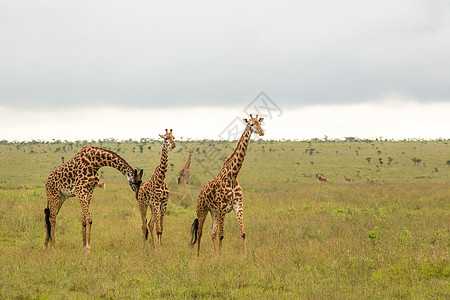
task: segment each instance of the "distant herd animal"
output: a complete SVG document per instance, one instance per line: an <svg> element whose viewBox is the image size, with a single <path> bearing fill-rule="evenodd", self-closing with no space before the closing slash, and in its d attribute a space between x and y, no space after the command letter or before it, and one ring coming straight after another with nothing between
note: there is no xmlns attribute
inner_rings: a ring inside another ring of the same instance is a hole
<svg viewBox="0 0 450 300"><path fill-rule="evenodd" d="M95 188L106 189L106 183L101 181L98 174L99 169L106 166L115 168L126 177L131 188L135 195L141 215L143 240L146 245L149 231L155 249L161 250L161 242L164 216L168 206L169 192L166 182L166 175L168 163L168 150L176 147L172 128L169 132L166 128L165 134L160 136L163 140L160 163L156 167L150 179L142 183L143 170L131 167L122 157L110 150L89 146L84 147L71 159L65 162L62 157L62 164L54 168L47 178L45 185L47 197L47 206L44 210L46 231L44 249L47 249L50 242L52 249L56 249L55 236L56 218L64 202L70 197L77 197L83 210L81 219L83 247L85 251L89 252L91 248L90 242L93 220L89 207ZM237 177L243 164L250 138L253 132L263 137L264 132L260 125L264 118L253 117L250 113L250 119L244 119L246 126L234 150L224 162L218 175L203 186L198 197L197 206L197 217L191 226L191 246L197 245L197 254L200 255L200 246L204 223L208 213L211 213L212 223L211 236L216 255L220 255L224 236L224 216L232 210L236 213L244 255L247 251L246 242L246 235L243 222L243 192ZM187 162L179 172L178 183L189 184L190 164L193 151L190 151ZM147 224L147 208L151 209L151 218ZM156 226L156 240L153 232Z"/></svg>

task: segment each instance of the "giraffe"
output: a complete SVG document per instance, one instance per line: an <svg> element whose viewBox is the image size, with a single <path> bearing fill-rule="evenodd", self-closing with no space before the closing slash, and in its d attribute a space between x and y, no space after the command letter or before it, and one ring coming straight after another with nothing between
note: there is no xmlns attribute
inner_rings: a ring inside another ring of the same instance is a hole
<svg viewBox="0 0 450 300"><path fill-rule="evenodd" d="M161 240L163 228L163 220L168 204L169 193L165 179L168 165L168 146L173 150L176 146L171 128L169 133L166 128L166 134L159 136L164 139L162 147L160 164L155 169L153 174L150 179L142 184L137 195L137 199L142 221L142 228L144 239L144 244L148 237L148 233L150 229L153 246L157 249L153 231L154 226L156 222L156 228L158 244L159 249L161 249ZM146 218L148 206L151 210L151 218L147 226L147 220Z"/></svg>
<svg viewBox="0 0 450 300"><path fill-rule="evenodd" d="M186 185L189 183L189 178L191 170L190 169L191 158L192 156L193 150L190 150L188 159L185 165L181 168L180 167L178 179L178 183L179 185L182 179L185 186Z"/></svg>
<svg viewBox="0 0 450 300"><path fill-rule="evenodd" d="M82 208L82 217L81 222L82 226L83 246L86 251L91 250L90 241L92 218L89 208L90 203L94 189L99 181L98 171L101 167L108 166L116 169L126 176L133 191L137 194L141 181L143 170L138 173L138 169L134 169L122 158L117 154L109 150L96 147L86 146L81 149L74 157L63 164L54 168L48 177L45 184L47 196L47 208L44 209L46 226L47 230L45 240L45 248L46 250L50 239L53 250L55 247L55 234L56 218L64 201L71 197L77 196Z"/></svg>
<svg viewBox="0 0 450 300"><path fill-rule="evenodd" d="M256 133L263 137L264 132L260 125L264 118L259 119L257 114L255 118L250 114L250 120L244 119L246 126L234 150L231 154L224 162L221 170L215 178L207 182L202 188L198 197L196 210L197 216L191 227L191 247L198 241L197 255L200 255L200 245L203 227L208 212L211 212L212 222L211 236L216 255L221 255L222 242L224 235L224 222L225 214L233 210L235 211L242 239L244 255L246 255L247 249L245 240L246 236L243 221L243 192L237 178L240 170L243 164L250 138L252 133ZM219 242L217 247L217 232L219 235Z"/></svg>

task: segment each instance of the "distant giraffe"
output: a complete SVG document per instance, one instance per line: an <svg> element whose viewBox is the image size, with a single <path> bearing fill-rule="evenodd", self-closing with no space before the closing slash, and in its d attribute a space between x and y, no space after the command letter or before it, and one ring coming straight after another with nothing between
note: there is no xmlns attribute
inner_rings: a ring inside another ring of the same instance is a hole
<svg viewBox="0 0 450 300"><path fill-rule="evenodd" d="M250 138L252 133L256 133L263 137L264 133L260 125L264 118L258 119L258 114L255 119L250 114L250 120L244 119L246 126L234 150L222 165L222 169L216 177L205 184L201 190L197 202L197 217L192 224L191 231L192 236L191 243L193 247L198 240L197 256L200 254L200 248L203 226L208 212L211 212L212 222L211 236L216 255L221 255L222 242L224 235L224 222L225 214L233 210L235 211L241 234L243 245L244 256L247 250L245 236L246 238L243 221L243 204L242 200L243 194L242 189L238 181L237 177L243 164ZM219 243L218 248L216 242L217 236L217 232L219 232Z"/></svg>
<svg viewBox="0 0 450 300"><path fill-rule="evenodd" d="M178 184L180 184L181 180L183 181L184 185L187 185L189 182L189 178L191 170L190 169L191 158L192 156L193 150L190 150L188 159L185 165L181 168L180 167L178 179Z"/></svg>
<svg viewBox="0 0 450 300"><path fill-rule="evenodd" d="M101 167L108 166L116 169L126 176L133 191L137 194L141 181L142 171L138 174L137 169L133 169L126 161L114 152L100 148L87 146L83 148L70 160L54 169L49 175L46 182L47 206L44 210L47 230L45 240L45 248L46 250L50 239L54 250L55 246L55 233L56 217L65 200L71 197L77 197L82 207L82 218L81 222L82 226L83 246L86 250L90 250L90 241L92 218L89 208L90 203L94 189L99 180L98 171Z"/></svg>
<svg viewBox="0 0 450 300"><path fill-rule="evenodd" d="M171 128L169 133L166 128L166 135L159 135L164 139L162 147L160 164L155 169L153 174L150 179L142 184L137 195L137 199L142 221L142 229L144 237L144 243L148 238L148 231L150 230L153 245L156 250L156 245L154 237L153 228L156 222L156 230L159 248L161 249L161 240L163 229L163 220L168 204L169 193L166 182L166 175L168 164L168 146L172 149L176 147ZM147 221L146 217L147 213L147 207L150 207L151 211L151 218L148 224L148 229L147 226Z"/></svg>
<svg viewBox="0 0 450 300"><path fill-rule="evenodd" d="M344 179L349 182L352 182L353 180L353 179L348 177L344 175Z"/></svg>
<svg viewBox="0 0 450 300"><path fill-rule="evenodd" d="M320 181L323 182L328 182L328 178L324 176L316 174L316 178Z"/></svg>

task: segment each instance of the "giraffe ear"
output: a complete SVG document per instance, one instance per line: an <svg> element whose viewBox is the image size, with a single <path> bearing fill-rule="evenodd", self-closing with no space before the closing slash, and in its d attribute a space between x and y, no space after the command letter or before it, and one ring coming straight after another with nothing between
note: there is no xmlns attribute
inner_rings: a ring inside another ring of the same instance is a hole
<svg viewBox="0 0 450 300"><path fill-rule="evenodd" d="M160 134L158 135L162 138L165 138L165 136Z"/></svg>
<svg viewBox="0 0 450 300"><path fill-rule="evenodd" d="M143 169L141 169L139 173L139 178L141 179L143 175Z"/></svg>
<svg viewBox="0 0 450 300"><path fill-rule="evenodd" d="M257 121L259 121L260 124L264 119L265 118L261 118Z"/></svg>
<svg viewBox="0 0 450 300"><path fill-rule="evenodd" d="M244 117L243 121L248 124L250 122L245 118Z"/></svg>

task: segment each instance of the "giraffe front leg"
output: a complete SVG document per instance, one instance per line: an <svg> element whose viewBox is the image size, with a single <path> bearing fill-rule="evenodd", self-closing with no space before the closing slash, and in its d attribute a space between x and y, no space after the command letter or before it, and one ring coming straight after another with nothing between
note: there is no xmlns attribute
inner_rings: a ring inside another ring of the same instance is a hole
<svg viewBox="0 0 450 300"><path fill-rule="evenodd" d="M92 223L93 222L92 217L90 213L89 207L91 194L87 194L86 196L79 197L79 200L82 207L82 212L83 214L82 219L83 241L83 245L85 250L89 252L91 247L90 244L90 239Z"/></svg>
<svg viewBox="0 0 450 300"><path fill-rule="evenodd" d="M233 210L235 211L239 227L240 227L240 234L242 239L244 255L246 255L247 251L246 242L246 235L244 227L243 218L243 209L242 198L240 198L236 203L236 205L234 205Z"/></svg>

